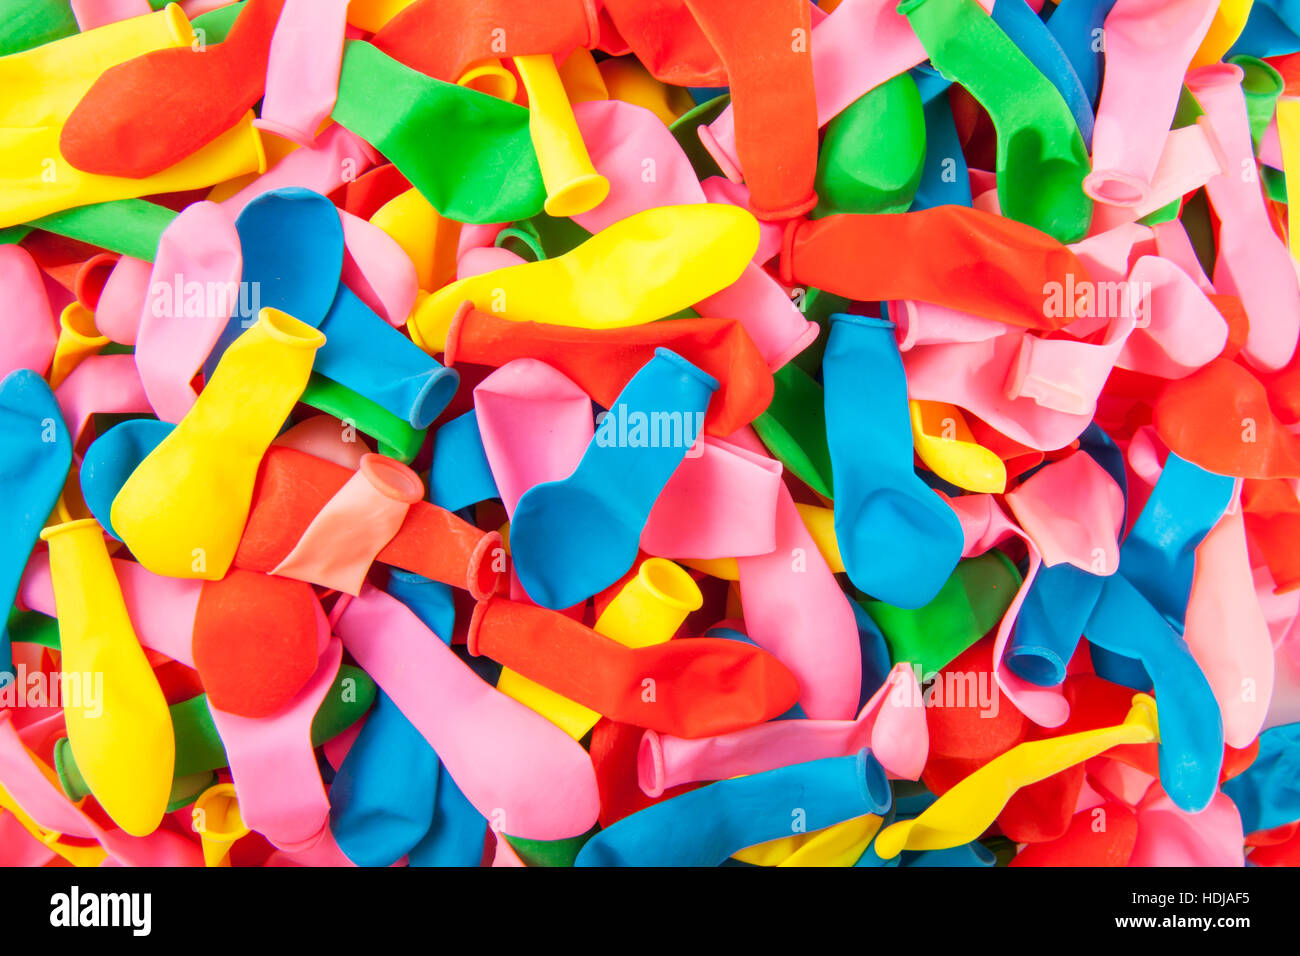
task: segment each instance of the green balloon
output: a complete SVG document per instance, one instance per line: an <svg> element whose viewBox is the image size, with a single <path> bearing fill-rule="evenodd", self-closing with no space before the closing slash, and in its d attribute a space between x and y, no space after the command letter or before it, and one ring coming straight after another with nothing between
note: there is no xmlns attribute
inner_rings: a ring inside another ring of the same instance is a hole
<svg viewBox="0 0 1300 956"><path fill-rule="evenodd" d="M774 373L774 396L767 410L752 423L759 437L776 458L797 477L823 496L832 497L831 465L827 441L823 389L808 373L791 362Z"/></svg>
<svg viewBox="0 0 1300 956"><path fill-rule="evenodd" d="M34 48L79 33L79 27L68 0L0 0L0 57Z"/></svg>
<svg viewBox="0 0 1300 956"><path fill-rule="evenodd" d="M1239 66L1244 72L1242 86L1245 97L1252 140L1256 147L1273 118L1277 101L1285 88L1285 81L1282 76L1272 65L1257 57L1246 55L1239 55L1229 58L1227 62Z"/></svg>
<svg viewBox="0 0 1300 956"><path fill-rule="evenodd" d="M668 128L689 160L697 179L702 180L711 176L722 176L723 172L699 138L698 127L712 123L722 113L730 102L730 94L725 94L696 105L693 109L678 117Z"/></svg>
<svg viewBox="0 0 1300 956"><path fill-rule="evenodd" d="M906 212L917 190L923 173L926 145L924 106L915 82L908 73L903 73L865 93L828 123L817 167L816 186L819 201L812 218L839 213L865 214Z"/></svg>
<svg viewBox="0 0 1300 956"><path fill-rule="evenodd" d="M409 68L364 41L349 41L345 46L333 118L384 154L442 216L467 223L500 223L530 218L542 211L545 198L544 184L529 132L529 112L525 108L458 85L437 80Z"/></svg>
<svg viewBox="0 0 1300 956"><path fill-rule="evenodd" d="M534 261L558 257L570 251L590 238L592 234L568 217L553 217L543 212L533 218L515 223L498 233L494 245L516 253L527 260Z"/></svg>
<svg viewBox="0 0 1300 956"><path fill-rule="evenodd" d="M124 199L86 205L59 212L31 221L27 225L149 262L154 260L162 233L179 213L143 199Z"/></svg>
<svg viewBox="0 0 1300 956"><path fill-rule="evenodd" d="M513 836L506 836L507 841L519 857L527 866L548 867L573 867L577 856L583 847L600 828L594 826L590 831L575 837L551 841L530 840Z"/></svg>
<svg viewBox="0 0 1300 956"><path fill-rule="evenodd" d="M1086 236L1094 206L1082 189L1082 180L1091 171L1088 152L1069 107L1051 82L1037 69L975 0L906 0L897 8L908 20L935 67L944 78L963 85L988 112L997 132L997 189L1002 215L1042 230L1065 244Z"/></svg>
<svg viewBox="0 0 1300 956"><path fill-rule="evenodd" d="M316 373L312 373L301 398L301 402L353 425L360 431L376 439L380 453L409 464L419 452L428 430L415 430L410 424L368 399Z"/></svg>
<svg viewBox="0 0 1300 956"><path fill-rule="evenodd" d="M868 598L860 603L879 627L888 645L893 664L908 662L923 678L939 671L996 626L1011 604L1021 583L1020 573L1003 553L995 549L982 555L961 561L934 599L919 609L905 609Z"/></svg>

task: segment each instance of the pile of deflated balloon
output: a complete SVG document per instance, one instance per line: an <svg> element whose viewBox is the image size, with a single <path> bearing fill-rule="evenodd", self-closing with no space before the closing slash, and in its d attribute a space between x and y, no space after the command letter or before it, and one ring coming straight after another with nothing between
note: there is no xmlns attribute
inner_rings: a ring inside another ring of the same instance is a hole
<svg viewBox="0 0 1300 956"><path fill-rule="evenodd" d="M0 865L833 866L1288 865L1300 860L1300 213L1300 14L1278 0L189 0L0 0L0 817Z"/></svg>

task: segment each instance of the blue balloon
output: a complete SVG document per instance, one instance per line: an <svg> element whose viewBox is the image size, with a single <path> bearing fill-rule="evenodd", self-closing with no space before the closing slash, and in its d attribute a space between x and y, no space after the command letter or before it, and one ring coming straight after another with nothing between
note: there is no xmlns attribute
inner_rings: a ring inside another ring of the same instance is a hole
<svg viewBox="0 0 1300 956"><path fill-rule="evenodd" d="M440 766L432 825L420 843L408 852L408 865L414 867L478 867L483 855L488 822L469 802L444 766Z"/></svg>
<svg viewBox="0 0 1300 956"><path fill-rule="evenodd" d="M1032 64L1059 92L1072 113L1085 144L1090 149L1095 119L1090 95L1084 87L1071 62L1054 35L1024 0L996 0L991 17Z"/></svg>
<svg viewBox="0 0 1300 956"><path fill-rule="evenodd" d="M390 571L386 592L408 607L445 644L451 645L455 620L455 612L452 589L449 585L425 577L419 574L393 567Z"/></svg>
<svg viewBox="0 0 1300 956"><path fill-rule="evenodd" d="M859 711L884 683L893 666L890 656L888 645L878 625L865 609L854 599L850 598L849 603L854 615L859 636L862 672L860 695L858 706Z"/></svg>
<svg viewBox="0 0 1300 956"><path fill-rule="evenodd" d="M31 552L63 489L72 461L72 442L55 397L43 377L28 369L16 369L0 380L0 490L4 491L0 514L5 529L0 542L0 599L3 603L4 620L0 620L0 687L13 679L11 645L6 622Z"/></svg>
<svg viewBox="0 0 1300 956"><path fill-rule="evenodd" d="M358 866L390 866L420 843L433 823L435 795L438 784L438 758L430 745L381 689L365 722L338 771L329 792L331 807L330 830L343 853Z"/></svg>
<svg viewBox="0 0 1300 956"><path fill-rule="evenodd" d="M1300 722L1268 728L1259 736L1259 755L1246 771L1223 784L1221 789L1233 800L1241 814L1244 833L1248 834L1281 826L1300 820Z"/></svg>
<svg viewBox="0 0 1300 956"><path fill-rule="evenodd" d="M374 312L340 281L345 245L337 208L326 197L307 189L288 187L262 194L247 205L236 220L244 260L242 281L255 290L261 306L276 308L322 330L327 340L315 357L313 370L378 404L417 429L427 428L448 404L458 387L459 373L443 367ZM210 355L204 371L210 375L222 353L246 327L238 316L233 316Z"/></svg>
<svg viewBox="0 0 1300 956"><path fill-rule="evenodd" d="M456 511L479 502L500 497L485 451L477 423L475 409L466 413L443 424L436 432L428 484L429 501L447 510Z"/></svg>
<svg viewBox="0 0 1300 956"><path fill-rule="evenodd" d="M1064 681L1068 664L1074 653L1103 586L1104 578L1064 563L1050 567L1042 565L1024 598L1004 660L1013 673L1034 684L1045 687L1058 686Z"/></svg>
<svg viewBox="0 0 1300 956"><path fill-rule="evenodd" d="M1211 687L1182 637L1121 572L1104 579L1102 593L1085 628L1089 639L1095 645L1140 662L1153 681L1158 709L1160 782L1179 808L1194 813L1206 808L1216 792L1223 757L1224 735L1220 710Z"/></svg>
<svg viewBox="0 0 1300 956"><path fill-rule="evenodd" d="M743 848L797 833L817 830L866 814L885 814L893 803L886 773L868 748L854 755L816 760L718 782L650 806L614 823L588 840L576 859L576 866L717 866Z"/></svg>
<svg viewBox="0 0 1300 956"><path fill-rule="evenodd" d="M1293 0L1255 0L1243 31L1223 59L1242 54L1267 57L1300 52L1300 4Z"/></svg>
<svg viewBox="0 0 1300 956"><path fill-rule="evenodd" d="M1103 56L1103 23L1117 0L1062 0L1047 21L1047 29L1054 37L1070 63L1090 103L1096 104L1100 93Z"/></svg>
<svg viewBox="0 0 1300 956"><path fill-rule="evenodd" d="M574 472L566 478L533 486L521 496L511 522L510 541L515 570L528 596L543 607L568 608L616 582L636 561L640 536L658 496L702 430L703 417L718 381L669 349L659 348L623 389L600 424Z"/></svg>
<svg viewBox="0 0 1300 956"><path fill-rule="evenodd" d="M968 207L972 205L968 166L961 146L948 97L939 96L925 104L926 151L921 180L909 210L922 210L944 205L956 205Z"/></svg>
<svg viewBox="0 0 1300 956"><path fill-rule="evenodd" d="M917 476L913 468L913 445L904 372L891 321L835 312L823 363L827 433L834 489L834 525L845 568L852 583L873 598L904 608L919 608L933 599L953 572L962 553L965 538L959 520L951 508Z"/></svg>
<svg viewBox="0 0 1300 956"><path fill-rule="evenodd" d="M993 867L996 863L996 855L977 840L967 844L940 850L916 851L904 851L899 858L901 867L937 868L962 867Z"/></svg>
<svg viewBox="0 0 1300 956"><path fill-rule="evenodd" d="M91 512L104 529L120 540L110 521L112 503L130 475L144 460L176 428L174 424L151 419L132 419L117 424L96 439L88 448L81 465L80 478L83 497Z"/></svg>
<svg viewBox="0 0 1300 956"><path fill-rule="evenodd" d="M1171 453L1147 503L1121 547L1119 570L1178 631L1182 631L1192 584L1196 548L1222 516L1232 497L1235 479L1211 473Z"/></svg>

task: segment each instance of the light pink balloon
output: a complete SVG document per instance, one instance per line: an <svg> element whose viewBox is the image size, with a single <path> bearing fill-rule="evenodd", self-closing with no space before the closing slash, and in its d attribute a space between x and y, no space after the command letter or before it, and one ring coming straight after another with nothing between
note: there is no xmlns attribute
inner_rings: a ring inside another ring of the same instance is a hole
<svg viewBox="0 0 1300 956"><path fill-rule="evenodd" d="M321 124L333 109L337 95L348 0L286 0L272 36L261 116L253 124L259 128L306 146L311 144Z"/></svg>
<svg viewBox="0 0 1300 956"><path fill-rule="evenodd" d="M69 0L73 13L82 32L130 18L147 15L153 12L148 0Z"/></svg>
<svg viewBox="0 0 1300 956"><path fill-rule="evenodd" d="M206 359L241 300L239 285L243 264L239 238L230 212L214 202L201 202L190 205L177 216L162 234L150 279L148 295L139 319L135 359L146 395L160 421L178 423L198 399L190 381ZM188 293L197 288L197 297Z"/></svg>
<svg viewBox="0 0 1300 956"><path fill-rule="evenodd" d="M1196 549L1195 567L1190 600L1187 608L1184 638L1211 686L1223 717L1226 744L1243 750L1259 735L1267 715L1274 681L1274 655L1268 625L1258 601L1250 566L1245 528L1238 500L1234 503Z"/></svg>
<svg viewBox="0 0 1300 956"><path fill-rule="evenodd" d="M896 778L918 780L928 757L928 733L923 701L915 673L906 662L893 667L885 682L853 720L827 720L805 719L776 720L714 737L686 739L647 730L638 749L638 783L647 796L658 797L668 788L695 781L713 781L762 772L810 760L844 756L869 746L886 771Z"/></svg>
<svg viewBox="0 0 1300 956"><path fill-rule="evenodd" d="M311 848L320 840L328 822L330 807L310 739L312 721L338 673L342 654L341 642L331 638L312 678L285 707L267 718L251 718L232 714L208 705L226 752L244 823L278 847L291 851Z"/></svg>
<svg viewBox="0 0 1300 956"><path fill-rule="evenodd" d="M350 599L332 623L346 648L432 746L467 799L485 817L513 835L538 840L562 839L584 833L596 822L599 803L595 773L589 757L579 743L550 721L485 683L401 602L367 585L358 598Z"/></svg>
<svg viewBox="0 0 1300 956"><path fill-rule="evenodd" d="M54 393L74 444L78 444L94 413L147 413L152 411L135 363L134 356L129 354L93 355L82 361L57 388Z"/></svg>
<svg viewBox="0 0 1300 956"><path fill-rule="evenodd" d="M783 467L776 461L707 435L681 462L656 501L640 539L641 548L650 554L670 558L708 559L768 554L775 548L775 517Z"/></svg>
<svg viewBox="0 0 1300 956"><path fill-rule="evenodd" d="M361 458L370 452L365 443L355 437L356 429L351 429L353 440L349 441L345 437L346 426L338 419L326 414L320 414L304 420L280 435L273 441L273 445L293 448L353 470L359 467Z"/></svg>
<svg viewBox="0 0 1300 956"><path fill-rule="evenodd" d="M800 704L807 715L816 719L851 719L857 707L861 686L861 654L856 621L848 599L825 562L801 518L784 483L778 490L775 524L775 548L768 554L738 558L739 582L747 635L758 645L776 657L794 674L800 686ZM728 441L760 456L767 453L749 427L729 435Z"/></svg>
<svg viewBox="0 0 1300 956"><path fill-rule="evenodd" d="M393 326L400 328L405 324L414 306L418 291L418 280L415 266L400 245L383 230L369 222L340 209L345 243L345 252L341 279L363 302Z"/></svg>
<svg viewBox="0 0 1300 956"><path fill-rule="evenodd" d="M1251 322L1243 353L1250 362L1265 369L1279 369L1291 358L1300 335L1300 287L1291 253L1273 230L1258 182L1244 94L1240 84L1244 72L1237 65L1221 63L1200 68L1187 75L1187 85L1201 105L1226 156L1224 173L1208 181L1206 191L1220 225L1213 281L1219 292L1240 297Z"/></svg>
<svg viewBox="0 0 1300 956"><path fill-rule="evenodd" d="M1244 836L1241 815L1229 796L1219 792L1205 810L1194 814L1179 809L1157 784L1151 788L1137 808L1137 838L1129 867L1244 867Z"/></svg>
<svg viewBox="0 0 1300 956"><path fill-rule="evenodd" d="M238 192L222 202L233 218L237 216L250 201L266 192L285 187L303 187L326 196L345 183L355 180L363 172L379 160L379 156L369 144L336 122L326 129L310 146L294 150Z"/></svg>
<svg viewBox="0 0 1300 956"><path fill-rule="evenodd" d="M1116 205L1136 205L1147 199L1165 138L1175 114L1184 74L1209 28L1218 4L1213 0L1118 0L1104 22L1104 39L1106 76L1097 110L1093 140L1093 171L1084 179L1084 189L1093 198Z"/></svg>
<svg viewBox="0 0 1300 956"><path fill-rule="evenodd" d="M27 368L42 376L49 370L59 333L58 322L51 309L39 268L29 253L17 244L0 245L0 287L5 290L5 305L0 311L0 380L18 368Z"/></svg>
<svg viewBox="0 0 1300 956"><path fill-rule="evenodd" d="M104 286L95 313L95 323L98 330L113 341L125 345L135 345L143 307L148 296L153 264L127 256L121 256Z"/></svg>
<svg viewBox="0 0 1300 956"><path fill-rule="evenodd" d="M1125 499L1114 479L1087 452L1077 451L1061 459L1047 464L1003 497L1023 530L1037 545L1044 564L1051 566L1067 563L1101 577L1117 572L1119 561L1118 537L1125 511Z"/></svg>

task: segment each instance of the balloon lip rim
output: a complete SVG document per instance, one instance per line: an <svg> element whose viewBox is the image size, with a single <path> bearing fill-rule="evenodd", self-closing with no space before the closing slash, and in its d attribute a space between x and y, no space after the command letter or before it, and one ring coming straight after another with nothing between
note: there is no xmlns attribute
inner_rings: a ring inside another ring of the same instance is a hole
<svg viewBox="0 0 1300 956"><path fill-rule="evenodd" d="M1104 168L1091 170L1082 180L1082 189L1092 200L1116 207L1129 208L1141 206L1149 197L1151 192L1151 184L1144 179L1119 169Z"/></svg>
<svg viewBox="0 0 1300 956"><path fill-rule="evenodd" d="M418 475L407 465L393 458L376 453L363 454L358 463L358 470L376 490L386 497L403 504L412 504L423 499L424 486Z"/></svg>
<svg viewBox="0 0 1300 956"><path fill-rule="evenodd" d="M1245 73L1242 67L1232 62L1219 62L1205 65L1189 72L1185 79L1185 85L1193 93L1234 85L1240 85Z"/></svg>
<svg viewBox="0 0 1300 956"><path fill-rule="evenodd" d="M860 788L865 803L873 813L884 815L893 807L893 796L885 769L870 748L862 748L856 756L856 766Z"/></svg>
<svg viewBox="0 0 1300 956"><path fill-rule="evenodd" d="M638 784L645 795L651 798L658 798L665 792L666 772L663 757L662 741L658 732L652 729L646 729L638 745L637 761L638 771Z"/></svg>
<svg viewBox="0 0 1300 956"><path fill-rule="evenodd" d="M206 819L208 812L207 804L222 799L234 804L227 807L221 819L227 820L232 809L238 817L241 825L227 829L212 829L205 819L203 836L224 842L232 842L245 836L251 832L239 808L237 791L233 783L217 783L206 789L193 801L193 810L204 810Z"/></svg>
<svg viewBox="0 0 1300 956"><path fill-rule="evenodd" d="M1042 643L1020 645L1008 645L1003 660L1016 676L1038 687L1059 687L1064 681L1067 675L1067 665L1054 650ZM1051 668L1050 674L1046 676L1050 683L1044 683L1040 674L1032 677L1013 666L1013 662L1025 660L1041 661Z"/></svg>
<svg viewBox="0 0 1300 956"><path fill-rule="evenodd" d="M513 103L518 94L519 81L511 72L501 65L499 60L487 59L467 67L455 80L455 85L468 90ZM472 85L474 82L486 78L491 79L494 90Z"/></svg>
<svg viewBox="0 0 1300 956"><path fill-rule="evenodd" d="M1263 75L1268 78L1269 82L1267 89L1256 89L1250 92L1264 96L1279 95L1285 90L1286 84L1285 78L1270 64L1260 57L1247 54L1236 54L1224 62L1242 69L1243 73L1243 91L1246 87L1245 79L1251 75L1252 71L1243 66L1243 62L1254 69L1255 76Z"/></svg>
<svg viewBox="0 0 1300 956"><path fill-rule="evenodd" d="M481 656L479 645L480 631L483 623L483 619L490 607L498 598L492 594L476 602L466 633L466 649L470 656L477 657Z"/></svg>
<svg viewBox="0 0 1300 956"><path fill-rule="evenodd" d="M70 532L80 530L92 526L96 527L102 532L102 527L96 518L92 517L73 519L48 526L42 529L39 536L42 541L48 541L57 536Z"/></svg>
<svg viewBox="0 0 1300 956"><path fill-rule="evenodd" d="M605 202L611 192L611 184L607 177L594 170L574 177L553 191L549 191L543 205L544 212L553 217L573 217L595 209Z"/></svg>
<svg viewBox="0 0 1300 956"><path fill-rule="evenodd" d="M829 321L833 324L846 324L875 329L886 329L892 331L897 330L897 323L887 318L868 316L851 313L836 312L829 315Z"/></svg>
<svg viewBox="0 0 1300 956"><path fill-rule="evenodd" d="M293 348L316 350L325 344L326 338L321 331L287 312L270 306L261 309L256 325L275 341Z"/></svg>
<svg viewBox="0 0 1300 956"><path fill-rule="evenodd" d="M720 383L717 378L697 366L673 350L661 346L655 349L654 357L673 363L682 371L690 375L706 386L712 392L716 392L720 387Z"/></svg>
<svg viewBox="0 0 1300 956"><path fill-rule="evenodd" d="M703 605L703 596L693 578L682 568L674 562L662 557L651 557L643 561L638 569L637 577L644 587L659 600L672 607L689 612L699 610ZM677 579L673 584L680 584L679 588L665 588L662 583L665 577ZM689 598L684 598L677 592L687 590L688 584L691 594Z"/></svg>
<svg viewBox="0 0 1300 956"><path fill-rule="evenodd" d="M422 431L430 427L451 402L459 386L460 376L457 370L442 365L437 367L421 388L413 402L408 421L412 428L418 431Z"/></svg>
<svg viewBox="0 0 1300 956"><path fill-rule="evenodd" d="M496 552L504 547L504 542L499 530L486 531L472 552L468 562L466 588L475 600L481 602L495 598L501 590L505 571L492 568L491 560Z"/></svg>
<svg viewBox="0 0 1300 956"><path fill-rule="evenodd" d="M474 302L466 298L457 308L448 326L444 342L443 353L443 364L450 369L456 363L459 340L463 330L463 326L470 312L475 310Z"/></svg>

